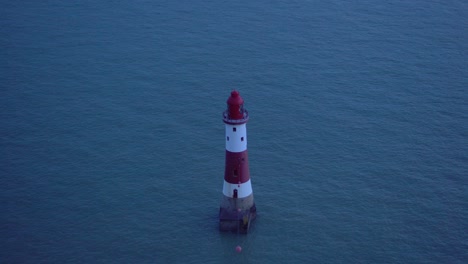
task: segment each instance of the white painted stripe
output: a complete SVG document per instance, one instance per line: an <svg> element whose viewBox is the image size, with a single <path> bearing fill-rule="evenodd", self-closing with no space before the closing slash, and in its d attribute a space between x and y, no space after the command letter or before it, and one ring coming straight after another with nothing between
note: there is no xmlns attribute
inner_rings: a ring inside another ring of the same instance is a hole
<svg viewBox="0 0 468 264"><path fill-rule="evenodd" d="M246 182L241 184L233 184L229 183L226 181L224 181L223 190L223 194L228 197L233 198L233 194L235 189L237 189L238 193L238 198L244 198L252 194L251 180L250 179Z"/></svg>
<svg viewBox="0 0 468 264"><path fill-rule="evenodd" d="M226 139L225 137L226 145L226 150L230 151L231 152L242 152L246 150L247 148L247 139L246 124L236 125L225 124L225 131ZM233 130L235 129L236 131Z"/></svg>

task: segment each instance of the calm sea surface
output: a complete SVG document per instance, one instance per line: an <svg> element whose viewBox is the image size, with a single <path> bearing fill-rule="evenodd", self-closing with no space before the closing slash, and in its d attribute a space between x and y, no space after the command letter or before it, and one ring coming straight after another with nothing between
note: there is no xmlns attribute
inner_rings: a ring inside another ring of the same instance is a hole
<svg viewBox="0 0 468 264"><path fill-rule="evenodd" d="M2 3L0 18L0 263L468 263L468 4L467 0L357 1L258 0L220 1L11 1ZM239 89L250 115L248 130L250 171L259 215L249 236L219 233L217 215L221 199L224 168L224 125L220 117L231 89ZM244 249L239 255L234 249L239 244Z"/></svg>

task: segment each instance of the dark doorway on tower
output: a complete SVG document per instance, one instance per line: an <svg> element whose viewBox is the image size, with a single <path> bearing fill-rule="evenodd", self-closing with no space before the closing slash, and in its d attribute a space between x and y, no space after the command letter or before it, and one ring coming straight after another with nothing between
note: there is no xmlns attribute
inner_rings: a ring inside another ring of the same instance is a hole
<svg viewBox="0 0 468 264"><path fill-rule="evenodd" d="M233 198L236 198L237 200L238 196L238 191L239 190L235 189L233 191Z"/></svg>

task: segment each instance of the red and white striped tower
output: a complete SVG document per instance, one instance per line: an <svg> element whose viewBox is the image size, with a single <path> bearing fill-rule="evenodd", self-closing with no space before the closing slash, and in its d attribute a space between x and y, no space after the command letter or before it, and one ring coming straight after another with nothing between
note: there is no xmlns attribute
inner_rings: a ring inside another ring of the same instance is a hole
<svg viewBox="0 0 468 264"><path fill-rule="evenodd" d="M226 145L225 170L223 190L223 198L221 203L219 215L220 221L220 231L232 231L246 233L249 229L251 221L256 217L256 211L250 177L247 148L247 137L246 124L249 118L248 113L243 106L244 101L237 91L232 91L230 96L227 101L227 109L223 114L223 120L225 124L225 139Z"/></svg>

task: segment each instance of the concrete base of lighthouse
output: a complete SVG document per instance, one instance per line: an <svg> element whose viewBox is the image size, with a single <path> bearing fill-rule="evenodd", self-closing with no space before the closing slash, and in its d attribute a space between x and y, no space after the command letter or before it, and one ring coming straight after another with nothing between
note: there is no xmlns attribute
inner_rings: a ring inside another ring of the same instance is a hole
<svg viewBox="0 0 468 264"><path fill-rule="evenodd" d="M219 227L221 231L244 233L248 233L252 222L256 217L256 208L253 197L253 194L252 194L244 198L232 198L224 196L220 206L219 217L220 223Z"/></svg>

